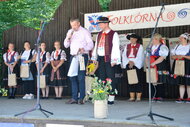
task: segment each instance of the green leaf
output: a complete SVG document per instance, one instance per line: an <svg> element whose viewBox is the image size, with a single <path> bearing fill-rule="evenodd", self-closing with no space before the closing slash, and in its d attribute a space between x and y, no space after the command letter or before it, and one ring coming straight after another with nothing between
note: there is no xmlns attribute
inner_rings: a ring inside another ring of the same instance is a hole
<svg viewBox="0 0 190 127"><path fill-rule="evenodd" d="M103 11L109 11L109 5L111 2L111 0L98 0L99 4L101 7Z"/></svg>

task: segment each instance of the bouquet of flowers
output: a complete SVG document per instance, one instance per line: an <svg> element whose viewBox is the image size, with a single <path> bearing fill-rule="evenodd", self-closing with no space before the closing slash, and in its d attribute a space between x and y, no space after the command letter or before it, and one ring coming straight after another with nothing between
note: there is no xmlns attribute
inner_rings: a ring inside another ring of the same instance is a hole
<svg viewBox="0 0 190 127"><path fill-rule="evenodd" d="M9 91L4 88L0 88L0 94L3 96L7 96L7 93Z"/></svg>
<svg viewBox="0 0 190 127"><path fill-rule="evenodd" d="M108 78L107 77L106 81L101 81L103 80L98 79L98 77L95 77L94 82L92 84L92 92L91 97L93 102L96 100L107 100L108 98L108 96L110 92L112 89L111 84L112 80Z"/></svg>

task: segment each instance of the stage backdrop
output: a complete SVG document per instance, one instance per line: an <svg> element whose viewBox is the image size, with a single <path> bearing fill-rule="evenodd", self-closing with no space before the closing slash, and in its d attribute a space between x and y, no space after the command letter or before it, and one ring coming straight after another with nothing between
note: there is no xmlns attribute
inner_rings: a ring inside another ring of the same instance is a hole
<svg viewBox="0 0 190 127"><path fill-rule="evenodd" d="M118 31L121 30L144 29L142 28L152 28L155 26L160 10L163 6L157 6L155 7L150 7L133 9L105 12L95 13L85 14L84 19L85 17L85 27L92 32L96 32L100 31L100 29L97 24L98 19L103 16L105 16L109 18L111 22L110 23L111 28ZM190 25L190 20L189 22L190 16L190 3L184 3L182 4L177 4L164 6L161 16L158 26L159 27L166 27L177 26Z"/></svg>

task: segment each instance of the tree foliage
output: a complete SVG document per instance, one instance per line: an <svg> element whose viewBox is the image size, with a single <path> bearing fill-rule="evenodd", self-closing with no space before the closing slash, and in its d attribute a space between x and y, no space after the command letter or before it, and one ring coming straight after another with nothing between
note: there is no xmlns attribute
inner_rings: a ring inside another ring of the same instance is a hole
<svg viewBox="0 0 190 127"><path fill-rule="evenodd" d="M0 2L0 31L3 31L8 29L18 24L25 25L23 26L34 28L34 29L39 30L41 21L49 22L52 18L56 10L60 4L61 4L62 0L10 0L8 1Z"/></svg>
<svg viewBox="0 0 190 127"><path fill-rule="evenodd" d="M101 7L103 11L109 11L109 5L111 2L111 0L98 0L99 4Z"/></svg>
<svg viewBox="0 0 190 127"><path fill-rule="evenodd" d="M4 31L13 27L19 24L24 26L33 28L37 30L40 30L40 27L41 21L45 22L49 22L52 18L56 10L62 2L62 0L9 0L5 1L0 1L0 42L2 42L2 36ZM2 43L0 43L0 66L1 64L2 65ZM0 70L1 73L2 71L2 66L1 66ZM2 79L2 75L1 74L0 79ZM1 86L0 89L1 91Z"/></svg>

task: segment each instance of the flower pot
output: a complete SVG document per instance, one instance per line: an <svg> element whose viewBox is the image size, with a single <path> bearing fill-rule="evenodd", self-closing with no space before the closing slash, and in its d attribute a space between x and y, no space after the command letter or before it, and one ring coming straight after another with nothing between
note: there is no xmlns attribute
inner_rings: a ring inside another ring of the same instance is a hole
<svg viewBox="0 0 190 127"><path fill-rule="evenodd" d="M107 118L108 112L107 100L95 100L94 103L94 117L97 118L101 119L106 118Z"/></svg>

